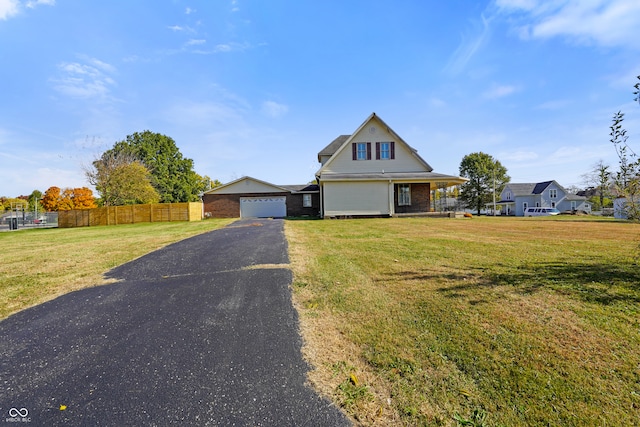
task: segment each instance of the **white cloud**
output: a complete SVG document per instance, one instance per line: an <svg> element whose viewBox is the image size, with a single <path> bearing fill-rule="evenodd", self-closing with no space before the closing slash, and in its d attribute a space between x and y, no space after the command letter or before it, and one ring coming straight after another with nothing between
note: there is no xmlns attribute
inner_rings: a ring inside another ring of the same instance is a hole
<svg viewBox="0 0 640 427"><path fill-rule="evenodd" d="M496 99L504 97L512 94L518 90L518 88L514 86L508 85L494 85L482 94L486 99Z"/></svg>
<svg viewBox="0 0 640 427"><path fill-rule="evenodd" d="M508 161L519 162L529 162L537 159L539 156L536 152L523 150L518 150L516 151L506 152L502 152L498 154L497 158L502 162Z"/></svg>
<svg viewBox="0 0 640 427"><path fill-rule="evenodd" d="M463 39L461 43L453 54L448 63L445 67L445 71L457 74L461 72L481 47L484 46L490 35L490 18L485 18L485 16L481 14L481 27L479 31L476 30L477 33L470 37L463 35Z"/></svg>
<svg viewBox="0 0 640 427"><path fill-rule="evenodd" d="M18 0L0 0L0 20L6 20L11 17L19 13L19 8L20 4Z"/></svg>
<svg viewBox="0 0 640 427"><path fill-rule="evenodd" d="M186 44L187 46L200 45L205 44L206 42L206 40L202 39L190 39Z"/></svg>
<svg viewBox="0 0 640 427"><path fill-rule="evenodd" d="M196 10L189 7L188 6L185 10L185 14L187 14L188 15L196 12Z"/></svg>
<svg viewBox="0 0 640 427"><path fill-rule="evenodd" d="M497 0L495 4L501 12L511 16L515 20L519 34L525 38L543 38L564 37L575 43L584 44L593 44L605 46L621 46L634 49L640 49L638 42L640 38L640 2L636 0L559 0L550 2L545 0Z"/></svg>
<svg viewBox="0 0 640 427"><path fill-rule="evenodd" d="M26 7L32 9L39 5L43 5L54 6L55 4L55 0L31 0L26 2Z"/></svg>
<svg viewBox="0 0 640 427"><path fill-rule="evenodd" d="M262 105L262 110L261 108L262 113L269 117L274 118L280 118L288 112L288 106L272 101L265 101Z"/></svg>
<svg viewBox="0 0 640 427"><path fill-rule="evenodd" d="M68 63L64 62L57 65L62 75L51 80L56 90L65 95L76 98L92 98L97 97L102 98L107 96L110 91L110 87L117 83L108 75L115 72L115 67L94 58L87 58L88 65L77 62Z"/></svg>

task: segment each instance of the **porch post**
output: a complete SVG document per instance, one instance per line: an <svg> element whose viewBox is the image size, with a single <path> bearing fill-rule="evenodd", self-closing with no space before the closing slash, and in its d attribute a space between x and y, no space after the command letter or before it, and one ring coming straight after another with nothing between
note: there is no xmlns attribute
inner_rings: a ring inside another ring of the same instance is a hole
<svg viewBox="0 0 640 427"><path fill-rule="evenodd" d="M388 194L389 208L390 216L394 216L395 215L394 202L394 188L393 181L389 179L388 184Z"/></svg>

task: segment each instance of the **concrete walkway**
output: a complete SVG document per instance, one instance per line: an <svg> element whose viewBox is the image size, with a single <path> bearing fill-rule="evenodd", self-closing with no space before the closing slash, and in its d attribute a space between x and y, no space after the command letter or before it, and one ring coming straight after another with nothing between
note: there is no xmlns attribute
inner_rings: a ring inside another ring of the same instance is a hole
<svg viewBox="0 0 640 427"><path fill-rule="evenodd" d="M108 276L119 279L118 283L77 291L12 316L0 322L0 424L28 425L117 426L133 425L262 426L339 426L350 424L340 411L304 384L308 367L302 359L297 315L291 303L287 248L281 220L242 220L224 228L179 242L112 270Z"/></svg>

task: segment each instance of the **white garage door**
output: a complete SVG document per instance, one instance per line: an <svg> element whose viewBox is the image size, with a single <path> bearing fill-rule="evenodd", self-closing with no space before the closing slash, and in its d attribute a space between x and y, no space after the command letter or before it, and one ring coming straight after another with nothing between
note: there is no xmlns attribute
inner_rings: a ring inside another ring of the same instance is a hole
<svg viewBox="0 0 640 427"><path fill-rule="evenodd" d="M240 214L241 218L260 217L286 217L286 197L240 197Z"/></svg>

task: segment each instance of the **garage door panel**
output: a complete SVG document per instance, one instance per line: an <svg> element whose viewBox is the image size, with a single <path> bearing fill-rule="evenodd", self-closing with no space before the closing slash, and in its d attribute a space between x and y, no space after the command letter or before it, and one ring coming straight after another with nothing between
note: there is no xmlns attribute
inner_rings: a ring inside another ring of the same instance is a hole
<svg viewBox="0 0 640 427"><path fill-rule="evenodd" d="M242 218L261 217L286 217L286 197L282 196L278 196L276 197L244 197L240 198L240 215Z"/></svg>

